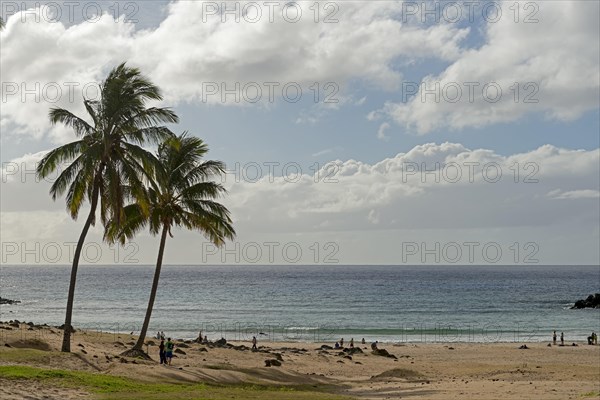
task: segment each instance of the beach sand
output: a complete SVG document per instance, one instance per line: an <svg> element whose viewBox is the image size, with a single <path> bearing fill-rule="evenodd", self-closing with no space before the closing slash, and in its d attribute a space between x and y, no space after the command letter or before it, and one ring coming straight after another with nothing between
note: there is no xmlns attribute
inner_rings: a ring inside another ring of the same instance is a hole
<svg viewBox="0 0 600 400"><path fill-rule="evenodd" d="M548 343L527 343L528 349L519 349L522 343L381 344L395 359L371 354L369 345L356 344L363 352L345 358L336 350L320 351L321 343L278 343L259 340L259 352L230 347L220 348L176 341L176 347L186 354L176 354L171 366L160 365L156 362L118 358L120 353L130 347L136 339L134 335L79 331L74 334L71 355L58 353L62 337L61 329L21 324L17 327L2 323L0 327L0 367L24 365L47 369L62 369L131 378L145 382L192 383L201 382L226 385L255 384L311 387L352 398L375 399L531 399L600 399L600 346L590 346L581 342L576 346L547 346ZM86 390L44 382L10 378L0 374L0 399L67 399L92 398ZM158 360L158 340L149 337L148 351L153 360ZM265 367L265 360L282 359L281 366ZM251 342L230 342L235 346L251 347ZM279 398L275 391L264 398Z"/></svg>

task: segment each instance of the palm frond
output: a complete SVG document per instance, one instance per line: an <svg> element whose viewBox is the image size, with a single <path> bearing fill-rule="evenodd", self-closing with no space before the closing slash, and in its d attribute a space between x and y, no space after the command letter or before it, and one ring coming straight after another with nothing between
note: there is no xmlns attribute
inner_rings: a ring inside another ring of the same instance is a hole
<svg viewBox="0 0 600 400"><path fill-rule="evenodd" d="M66 126L72 128L78 137L92 134L94 132L94 128L86 122L86 121L67 110L59 108L52 108L49 113L50 120L52 124L62 123Z"/></svg>
<svg viewBox="0 0 600 400"><path fill-rule="evenodd" d="M44 179L48 177L52 173L63 164L70 162L86 151L87 147L85 141L79 140L64 145L52 150L46 154L38 164L36 170L36 172L39 178Z"/></svg>
<svg viewBox="0 0 600 400"><path fill-rule="evenodd" d="M114 220L110 220L105 224L104 238L110 243L114 243L118 242L124 244L126 240L130 240L141 230L148 224L148 220L147 216L141 208L136 204L132 204L124 207L122 220L118 223Z"/></svg>

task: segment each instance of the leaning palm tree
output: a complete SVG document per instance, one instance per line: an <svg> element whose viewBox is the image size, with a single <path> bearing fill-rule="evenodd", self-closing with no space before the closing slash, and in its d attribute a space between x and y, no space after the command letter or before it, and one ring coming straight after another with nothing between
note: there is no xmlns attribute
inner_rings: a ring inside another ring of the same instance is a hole
<svg viewBox="0 0 600 400"><path fill-rule="evenodd" d="M0 17L0 30L3 30L5 26L5 22L4 22L3 18Z"/></svg>
<svg viewBox="0 0 600 400"><path fill-rule="evenodd" d="M150 180L147 195L149 202L149 212L145 213L141 204L133 204L125 207L125 220L121 223L110 221L104 235L110 241L124 241L131 238L141 229L148 226L151 233L155 235L160 233L160 244L149 301L143 325L137 342L132 349L122 354L132 356L145 356L142 349L149 325L159 282L167 235L173 237L172 228L180 227L201 232L216 246L224 245L225 239L234 239L235 233L228 209L215 200L226 193L226 188L211 179L224 173L224 164L219 161L202 161L208 150L207 146L201 139L189 136L185 133L179 136L169 138L158 147L158 164L154 171L154 179Z"/></svg>
<svg viewBox="0 0 600 400"><path fill-rule="evenodd" d="M139 69L127 67L124 62L112 70L100 87L100 96L98 100L84 99L83 103L91 121L91 124L67 110L58 108L51 109L49 115L52 124L61 123L72 129L79 139L55 149L46 154L37 167L37 173L40 179L47 177L62 166L67 164L49 190L53 200L65 193L67 209L73 219L77 219L80 210L86 200L90 202L90 209L77 243L72 264L64 328L62 352L70 352L71 323L77 272L82 248L89 229L96 222L96 211L99 204L102 223L106 225L108 219L119 223L123 218L125 200L134 197L142 209L147 210L143 180L144 176L150 174L157 159L140 145L151 141L157 143L172 135L168 129L157 124L178 122L177 116L168 108L145 107L147 101L163 99L159 89L140 73Z"/></svg>

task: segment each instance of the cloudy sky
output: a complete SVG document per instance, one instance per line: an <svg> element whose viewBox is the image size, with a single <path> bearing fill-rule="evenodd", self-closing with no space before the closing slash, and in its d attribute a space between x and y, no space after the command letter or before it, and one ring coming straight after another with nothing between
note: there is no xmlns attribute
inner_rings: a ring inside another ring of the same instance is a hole
<svg viewBox="0 0 600 400"><path fill-rule="evenodd" d="M107 2L1 2L1 14L7 26L0 34L1 109L0 114L2 172L0 213L1 219L2 264L67 263L84 221L72 221L65 212L63 199L53 202L47 193L51 182L36 182L32 169L47 150L75 139L71 130L49 124L47 114L50 107L65 107L83 116L82 96L94 97L96 85L112 67L123 61L138 67L165 91L162 105L173 107L182 119L175 132L187 130L208 142L211 158L225 161L230 172L223 180L230 193L223 201L232 211L239 238L221 251L212 247L197 233L177 231L167 244L165 263L177 264L323 264L600 264L600 52L599 1L473 2L350 1L316 2L226 2L191 1ZM124 248L112 248L102 243L100 226L90 233L84 263L154 263L159 239L143 233Z"/></svg>

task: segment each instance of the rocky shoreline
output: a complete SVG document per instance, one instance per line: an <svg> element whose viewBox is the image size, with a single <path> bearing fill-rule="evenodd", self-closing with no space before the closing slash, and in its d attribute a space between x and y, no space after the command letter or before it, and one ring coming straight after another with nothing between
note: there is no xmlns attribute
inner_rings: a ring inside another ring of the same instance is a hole
<svg viewBox="0 0 600 400"><path fill-rule="evenodd" d="M582 299L575 302L574 306L570 308L572 309L576 309L593 308L600 309L600 293L596 293L595 295L589 295L586 299Z"/></svg>

